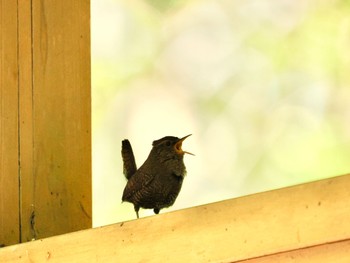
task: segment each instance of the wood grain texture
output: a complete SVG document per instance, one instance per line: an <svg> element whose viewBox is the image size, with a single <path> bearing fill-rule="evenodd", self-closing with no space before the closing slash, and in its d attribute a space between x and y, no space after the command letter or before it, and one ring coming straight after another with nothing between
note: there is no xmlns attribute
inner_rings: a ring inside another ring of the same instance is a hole
<svg viewBox="0 0 350 263"><path fill-rule="evenodd" d="M9 262L44 262L50 258L50 262L235 262L249 259L324 245L350 239L350 191L350 175L333 178L286 188L257 194L192 208L121 223L40 240L6 248L0 249L0 261ZM320 249L320 253L336 254L328 257L345 256L344 249L332 249L330 244L328 251ZM307 262L328 262L319 260L319 256Z"/></svg>
<svg viewBox="0 0 350 263"><path fill-rule="evenodd" d="M91 209L91 130L90 65L90 2L85 0L70 1L18 0L0 0L0 48L1 52L0 77L0 199L0 244L7 245L79 230L88 228L92 226Z"/></svg>
<svg viewBox="0 0 350 263"><path fill-rule="evenodd" d="M296 262L301 263L320 262L325 263L329 262L330 263L336 262L337 263L346 263L350 262L350 240L346 240L328 244L324 244L312 247L309 247L291 251L270 255L248 260L239 261L239 263L291 263Z"/></svg>
<svg viewBox="0 0 350 263"><path fill-rule="evenodd" d="M13 244L19 242L19 193L18 162L18 75L17 52L17 1L5 0L0 0L0 95L0 244Z"/></svg>
<svg viewBox="0 0 350 263"><path fill-rule="evenodd" d="M32 47L32 0L18 0L18 47L19 81L19 133L20 169L19 169L21 181L20 194L20 224L21 226L20 241L25 242L30 240L35 237L35 232L32 225L33 222L31 216L34 210L34 194L33 190L34 188L33 171L34 167L33 158L34 147L33 140L33 81L32 76L33 72Z"/></svg>
<svg viewBox="0 0 350 263"><path fill-rule="evenodd" d="M31 222L32 238L40 238L92 227L91 211L91 139L90 56L90 2L85 0L71 1L56 1L32 0L32 7L33 83L32 98L33 108L32 117L33 171L26 180L32 180L32 189L23 192L23 199L32 200L33 210L30 216L26 215L26 220Z"/></svg>

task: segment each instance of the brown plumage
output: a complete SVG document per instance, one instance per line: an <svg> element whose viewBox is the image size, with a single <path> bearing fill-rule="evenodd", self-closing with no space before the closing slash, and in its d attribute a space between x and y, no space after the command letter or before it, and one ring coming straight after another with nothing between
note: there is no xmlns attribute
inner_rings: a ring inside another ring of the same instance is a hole
<svg viewBox="0 0 350 263"><path fill-rule="evenodd" d="M131 145L128 140L122 140L122 155L124 166L124 174L128 181L123 193L122 201L126 201L134 204L134 208L138 219L139 217L138 212L140 208L153 209L155 214L158 214L161 209L171 206L175 201L180 191L184 177L186 173L186 169L183 161L183 157L185 153L191 154L181 149L182 143L190 134L180 139L172 136L167 136L153 142L153 147L148 157L142 166L137 170L136 164Z"/></svg>
<svg viewBox="0 0 350 263"><path fill-rule="evenodd" d="M127 140L123 140L122 143L122 149L121 154L122 152L123 168L123 172L127 180L129 180L132 175L136 172L137 168L133 152L130 142Z"/></svg>

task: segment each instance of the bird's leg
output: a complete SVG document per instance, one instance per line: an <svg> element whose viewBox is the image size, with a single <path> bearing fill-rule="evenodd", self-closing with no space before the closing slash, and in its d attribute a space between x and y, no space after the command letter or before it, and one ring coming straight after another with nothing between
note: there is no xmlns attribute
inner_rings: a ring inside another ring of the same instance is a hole
<svg viewBox="0 0 350 263"><path fill-rule="evenodd" d="M138 214L140 207L136 205L134 205L134 209L136 213L137 217L138 220L139 218L139 212Z"/></svg>
<svg viewBox="0 0 350 263"><path fill-rule="evenodd" d="M154 208L154 210L153 210L155 214L159 214L160 210L159 208Z"/></svg>

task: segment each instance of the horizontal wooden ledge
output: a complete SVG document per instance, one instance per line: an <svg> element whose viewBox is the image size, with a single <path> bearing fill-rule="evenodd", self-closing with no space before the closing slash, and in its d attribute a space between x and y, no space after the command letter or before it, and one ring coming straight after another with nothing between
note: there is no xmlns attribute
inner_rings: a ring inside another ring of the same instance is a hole
<svg viewBox="0 0 350 263"><path fill-rule="evenodd" d="M291 262L306 263L315 262L344 263L349 263L350 259L350 240L347 240L319 245L280 253L275 254L252 259L245 260L241 261L237 261L236 263L281 263L279 262L287 263Z"/></svg>
<svg viewBox="0 0 350 263"><path fill-rule="evenodd" d="M233 262L256 258L350 239L350 174L337 177L219 202L116 224L72 233L12 246L0 249L0 262L59 262L194 262Z"/></svg>

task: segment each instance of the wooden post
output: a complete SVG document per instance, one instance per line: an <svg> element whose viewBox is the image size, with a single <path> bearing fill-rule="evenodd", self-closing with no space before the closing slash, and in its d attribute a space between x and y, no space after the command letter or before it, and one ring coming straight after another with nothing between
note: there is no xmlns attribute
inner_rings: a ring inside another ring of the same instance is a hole
<svg viewBox="0 0 350 263"><path fill-rule="evenodd" d="M18 66L17 62L18 58L17 49L17 1L5 0L0 0L0 84L0 177L0 244L11 244L18 243L19 239L19 194L18 157L19 153L18 140Z"/></svg>
<svg viewBox="0 0 350 263"><path fill-rule="evenodd" d="M90 64L90 2L85 0L69 1L20 0L16 1L0 0L1 10L1 75L1 106L0 177L0 243L7 245L74 231L92 227L91 211L91 151Z"/></svg>

